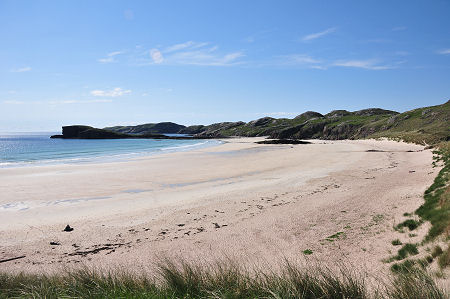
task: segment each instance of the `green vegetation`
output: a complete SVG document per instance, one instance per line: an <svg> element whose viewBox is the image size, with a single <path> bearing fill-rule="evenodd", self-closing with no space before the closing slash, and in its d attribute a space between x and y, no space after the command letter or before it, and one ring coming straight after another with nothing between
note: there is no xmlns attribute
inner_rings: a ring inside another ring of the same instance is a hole
<svg viewBox="0 0 450 299"><path fill-rule="evenodd" d="M369 287L363 277L345 269L338 272L333 272L327 269L304 269L286 262L281 271L266 273L258 271L249 271L230 261L202 267L183 263L179 265L167 262L160 265L156 275L134 274L123 272L113 272L103 273L87 269L55 275L15 274L0 274L0 298L158 298L303 298L380 298L446 298L446 294L440 290L432 278L422 271L410 271L404 275L399 275L394 281L378 285L375 289Z"/></svg>
<svg viewBox="0 0 450 299"><path fill-rule="evenodd" d="M422 223L413 219L408 219L400 223L396 226L396 229L400 230L405 227L409 227L407 228L411 231L417 228L417 227Z"/></svg>
<svg viewBox="0 0 450 299"><path fill-rule="evenodd" d="M392 241L391 244L395 246L403 245L402 244L402 242L398 239L396 239Z"/></svg>
<svg viewBox="0 0 450 299"><path fill-rule="evenodd" d="M439 265L442 269L448 267L450 264L450 245L440 256L438 260Z"/></svg>
<svg viewBox="0 0 450 299"><path fill-rule="evenodd" d="M345 236L345 233L341 231L342 232L338 232L330 236L329 236L324 240L330 241L328 242L332 242L336 240L340 239L340 238Z"/></svg>
<svg viewBox="0 0 450 299"><path fill-rule="evenodd" d="M368 109L352 112L341 110L333 111L325 115L315 112L306 112L292 119L282 118L278 119L266 117L246 123L242 122L230 122L218 123L206 126L193 126L182 129L179 133L189 133L201 136L226 137L233 136L269 136L273 138L288 139L308 139L312 138L331 139L352 139L384 137L422 144L435 144L450 140L450 133L448 129L450 120L450 101L444 104L435 106L421 108L402 113L380 109Z"/></svg>
<svg viewBox="0 0 450 299"><path fill-rule="evenodd" d="M443 253L443 252L442 248L438 245L436 246L435 246L431 254L432 257L435 258Z"/></svg>
<svg viewBox="0 0 450 299"><path fill-rule="evenodd" d="M434 240L438 236L445 233L448 238L450 231L450 188L449 184L450 180L450 143L448 142L439 145L439 150L435 150L436 157L436 161L442 161L444 166L439 173L434 182L425 192L424 198L425 202L416 212L422 219L430 221L432 226L425 240L428 241Z"/></svg>
<svg viewBox="0 0 450 299"><path fill-rule="evenodd" d="M314 254L313 253L313 251L309 249L307 249L303 251L303 254L308 255Z"/></svg>
<svg viewBox="0 0 450 299"><path fill-rule="evenodd" d="M402 260L411 255L417 255L418 253L418 251L417 244L406 243L399 249L397 255L392 257L386 261L389 262L396 260Z"/></svg>

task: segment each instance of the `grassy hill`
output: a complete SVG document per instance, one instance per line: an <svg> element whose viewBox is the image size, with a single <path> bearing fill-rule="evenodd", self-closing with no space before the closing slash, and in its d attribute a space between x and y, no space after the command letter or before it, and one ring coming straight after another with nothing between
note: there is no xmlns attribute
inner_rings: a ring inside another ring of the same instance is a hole
<svg viewBox="0 0 450 299"><path fill-rule="evenodd" d="M351 112L344 110L335 110L325 115L315 112L308 111L292 119L282 118L278 119L266 117L246 123L238 122L219 123L206 126L193 126L184 128L179 132L194 134L198 136L223 137L238 136L269 136L273 138L307 139L311 138L330 139L351 139L384 137L399 138L408 141L424 144L431 144L450 140L450 100L444 104L435 106L420 108L402 113L376 108L367 109Z"/></svg>

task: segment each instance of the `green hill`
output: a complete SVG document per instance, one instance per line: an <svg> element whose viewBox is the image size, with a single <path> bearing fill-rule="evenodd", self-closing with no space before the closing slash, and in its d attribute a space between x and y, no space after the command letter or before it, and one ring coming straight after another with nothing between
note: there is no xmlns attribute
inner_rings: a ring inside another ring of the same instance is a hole
<svg viewBox="0 0 450 299"><path fill-rule="evenodd" d="M220 137L241 136L251 137L256 136L267 136L280 139L306 139L315 138L336 140L343 139L375 138L380 137L400 138L406 141L430 144L450 140L450 100L444 104L435 106L420 108L402 113L376 108L367 109L351 112L344 110L335 110L325 115L315 112L308 111L292 119L264 117L247 123L239 122L218 123L207 126L193 126L184 128L180 132L189 132L198 136Z"/></svg>

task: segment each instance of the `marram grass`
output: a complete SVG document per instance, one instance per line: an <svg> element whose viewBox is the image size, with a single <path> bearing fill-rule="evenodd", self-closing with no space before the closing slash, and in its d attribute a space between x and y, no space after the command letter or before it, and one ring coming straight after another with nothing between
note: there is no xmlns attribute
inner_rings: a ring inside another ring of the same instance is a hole
<svg viewBox="0 0 450 299"><path fill-rule="evenodd" d="M434 280L423 271L413 271L390 277L392 282L380 282L375 286L369 286L364 277L346 269L337 272L321 268L306 268L286 262L279 272L250 271L232 262L202 266L186 263L174 263L166 261L159 265L154 275L146 274L132 274L121 271L104 272L86 269L51 275L37 274L0 274L0 298L187 298L323 298L447 298L446 294L437 286Z"/></svg>

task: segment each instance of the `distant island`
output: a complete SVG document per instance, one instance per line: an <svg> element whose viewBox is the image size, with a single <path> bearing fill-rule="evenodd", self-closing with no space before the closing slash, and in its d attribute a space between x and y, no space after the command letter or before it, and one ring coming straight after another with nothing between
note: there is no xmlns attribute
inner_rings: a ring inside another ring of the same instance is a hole
<svg viewBox="0 0 450 299"><path fill-rule="evenodd" d="M216 123L209 125L200 125L186 126L170 122L152 123L134 126L121 126L107 127L102 129L79 125L63 127L62 135L55 135L50 138L85 139L111 139L134 138L171 139L200 139L238 137L253 137L266 136L272 139L290 139L294 140L305 139L327 139L331 140L352 139L385 137L400 138L406 141L412 141L420 143L433 143L450 140L450 100L441 105L420 108L402 113L378 108L372 108L351 112L344 110L335 110L323 115L317 112L308 111L297 116L292 119L265 117L245 123L241 121ZM182 134L186 136L168 136L163 134Z"/></svg>

